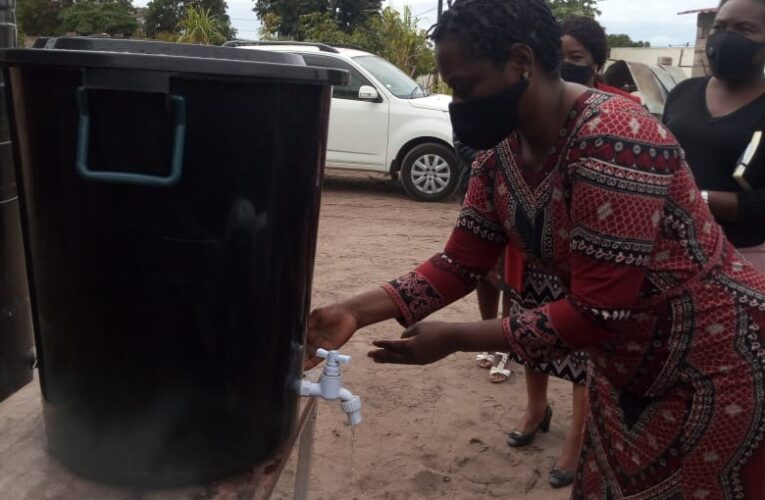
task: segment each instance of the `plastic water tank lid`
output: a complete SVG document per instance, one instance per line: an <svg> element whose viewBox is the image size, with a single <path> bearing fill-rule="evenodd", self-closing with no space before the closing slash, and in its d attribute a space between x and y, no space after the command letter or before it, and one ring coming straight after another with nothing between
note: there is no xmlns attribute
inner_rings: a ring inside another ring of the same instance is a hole
<svg viewBox="0 0 765 500"><path fill-rule="evenodd" d="M0 50L0 65L10 66L19 65L57 66L157 71L186 74L202 74L245 77L307 83L341 85L347 83L348 73L342 70L307 66L300 55L281 52L253 51L224 47L123 39L76 37L61 37L40 39L33 49L14 49Z"/></svg>

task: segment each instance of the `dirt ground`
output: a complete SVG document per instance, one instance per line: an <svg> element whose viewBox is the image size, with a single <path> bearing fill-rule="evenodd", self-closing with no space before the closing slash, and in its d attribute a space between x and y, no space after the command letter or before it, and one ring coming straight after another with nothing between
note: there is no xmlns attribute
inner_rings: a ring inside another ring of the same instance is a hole
<svg viewBox="0 0 765 500"><path fill-rule="evenodd" d="M475 366L474 354L458 353L430 367L377 366L365 357L372 339L397 337L403 329L392 320L359 332L342 351L355 357L344 370L345 386L362 398L364 422L355 430L355 445L338 404L320 401L309 494L311 500L380 499L390 500L448 498L460 499L519 498L558 500L568 498L570 489L554 490L547 484L547 474L555 460L570 421L571 408L570 385L558 380L550 380L549 397L554 410L550 433L540 435L532 446L518 450L507 447L505 438L525 408L525 387L521 367L514 365L510 383L499 385L489 383L488 372ZM459 207L456 201L436 204L411 202L396 185L384 179L361 174L350 176L331 173L327 179L323 200L313 294L313 307L326 305L396 277L442 249L454 223ZM474 293L431 317L435 319L460 321L480 318ZM289 465L278 487L277 499L287 499L294 476L294 463ZM307 375L313 379L318 378L320 367Z"/></svg>

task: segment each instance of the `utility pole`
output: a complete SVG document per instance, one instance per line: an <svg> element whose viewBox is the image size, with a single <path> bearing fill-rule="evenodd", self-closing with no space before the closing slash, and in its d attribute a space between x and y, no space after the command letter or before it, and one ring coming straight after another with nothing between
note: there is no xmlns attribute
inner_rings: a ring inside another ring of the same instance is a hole
<svg viewBox="0 0 765 500"><path fill-rule="evenodd" d="M437 7L437 24L440 23L442 14L443 12L443 0L438 0ZM438 72L436 72L433 79L434 85L433 83L434 89L438 86L439 79L439 75ZM451 0L447 0L450 4L451 4Z"/></svg>

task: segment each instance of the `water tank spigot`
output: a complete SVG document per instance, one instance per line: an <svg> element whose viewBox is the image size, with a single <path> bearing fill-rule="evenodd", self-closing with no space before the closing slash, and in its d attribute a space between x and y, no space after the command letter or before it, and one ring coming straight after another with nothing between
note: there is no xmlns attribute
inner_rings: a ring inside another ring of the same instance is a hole
<svg viewBox="0 0 765 500"><path fill-rule="evenodd" d="M351 360L351 356L345 355L341 355L337 350L328 351L324 349L320 348L316 351L316 356L326 360L326 366L331 366L336 367L340 364L348 364Z"/></svg>
<svg viewBox="0 0 765 500"><path fill-rule="evenodd" d="M301 396L320 397L326 400L341 400L341 408L347 416L349 425L353 427L361 422L361 399L342 387L342 379L341 364L348 364L351 360L350 356L342 355L337 351L327 351L323 349L318 349L315 355L326 360L322 374L318 382L311 382L307 380L301 380L300 391Z"/></svg>

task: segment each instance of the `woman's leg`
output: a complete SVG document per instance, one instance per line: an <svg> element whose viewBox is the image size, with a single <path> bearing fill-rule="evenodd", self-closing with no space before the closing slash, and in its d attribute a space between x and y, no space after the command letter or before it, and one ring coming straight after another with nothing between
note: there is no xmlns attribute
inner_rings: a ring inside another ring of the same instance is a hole
<svg viewBox="0 0 765 500"><path fill-rule="evenodd" d="M579 384L573 384L572 411L572 421L555 467L564 471L574 471L577 465L584 437L584 431L586 396L586 386Z"/></svg>
<svg viewBox="0 0 765 500"><path fill-rule="evenodd" d="M478 284L476 291L480 313L482 320L496 319L499 309L500 291L488 279L482 279Z"/></svg>
<svg viewBox="0 0 765 500"><path fill-rule="evenodd" d="M490 372L490 381L493 383L503 383L508 381L512 372L510 365L509 353L496 352L494 353L495 363ZM511 304L511 295L506 291L501 293L502 299L502 318L506 317L510 314Z"/></svg>
<svg viewBox="0 0 765 500"><path fill-rule="evenodd" d="M544 418L548 402L547 395L548 375L543 373L538 372L527 367L524 367L527 392L527 406L523 416L520 421L516 426L515 430L524 434L532 433L536 430Z"/></svg>
<svg viewBox="0 0 765 500"><path fill-rule="evenodd" d="M488 278L483 278L477 285L476 291L481 319L483 320L496 319L499 309L500 292L495 285ZM478 367L489 369L493 366L496 361L496 354L493 361L487 357L489 353L484 352L477 356Z"/></svg>

